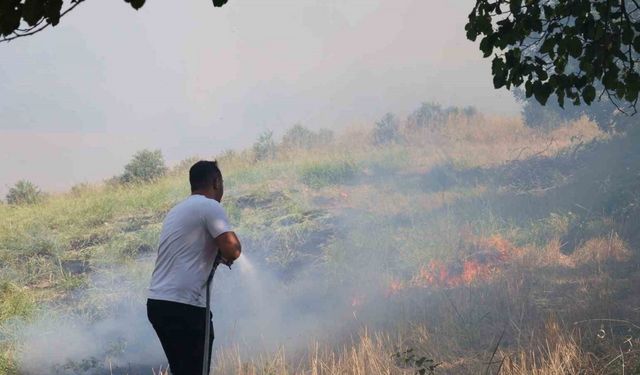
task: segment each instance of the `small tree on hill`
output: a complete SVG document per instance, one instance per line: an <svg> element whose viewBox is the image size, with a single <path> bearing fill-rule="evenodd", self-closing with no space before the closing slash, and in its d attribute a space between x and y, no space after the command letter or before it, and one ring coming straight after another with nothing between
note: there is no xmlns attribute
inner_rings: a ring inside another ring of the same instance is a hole
<svg viewBox="0 0 640 375"><path fill-rule="evenodd" d="M34 204L40 202L44 197L44 195L36 185L31 182L27 180L20 180L11 188L6 196L7 203L15 205L30 204Z"/></svg>
<svg viewBox="0 0 640 375"><path fill-rule="evenodd" d="M382 119L376 122L373 134L375 144L379 145L393 142L397 142L401 137L399 131L399 127L398 122L395 115L391 113L387 113Z"/></svg>
<svg viewBox="0 0 640 375"><path fill-rule="evenodd" d="M521 114L525 125L531 128L535 128L545 130L552 130L565 122L574 121L583 116L594 122L601 130L606 132L619 131L626 131L634 121L636 117L626 115L618 111L607 101L595 101L590 105L565 105L564 108L560 107L555 100L551 100L543 106L534 99L525 97L525 93L520 89L514 89L514 96L518 102L522 104ZM555 98L552 94L551 99Z"/></svg>
<svg viewBox="0 0 640 375"><path fill-rule="evenodd" d="M264 133L260 134L253 146L252 149L255 161L266 160L271 159L275 157L276 149L276 145L273 139L273 131L265 131Z"/></svg>
<svg viewBox="0 0 640 375"><path fill-rule="evenodd" d="M461 107L454 106L444 107L437 103L431 102L423 102L420 106L409 115L407 119L407 125L410 129L429 128L432 129L444 125L447 120L452 116L457 116L472 117L477 115L478 113L477 109L473 106Z"/></svg>
<svg viewBox="0 0 640 375"><path fill-rule="evenodd" d="M282 147L286 149L307 149L320 146L329 143L333 140L333 131L326 129L320 129L319 131L315 132L305 127L300 124L296 124L285 132L282 141Z"/></svg>
<svg viewBox="0 0 640 375"><path fill-rule="evenodd" d="M149 181L156 179L162 176L166 173L167 168L166 168L162 154L160 150L143 150L138 152L133 156L131 161L125 166L124 174L121 176L120 181L124 183L131 183Z"/></svg>
<svg viewBox="0 0 640 375"><path fill-rule="evenodd" d="M307 128L300 124L296 124L285 132L282 141L282 147L290 149L295 149L308 148L314 146L315 137L315 133Z"/></svg>

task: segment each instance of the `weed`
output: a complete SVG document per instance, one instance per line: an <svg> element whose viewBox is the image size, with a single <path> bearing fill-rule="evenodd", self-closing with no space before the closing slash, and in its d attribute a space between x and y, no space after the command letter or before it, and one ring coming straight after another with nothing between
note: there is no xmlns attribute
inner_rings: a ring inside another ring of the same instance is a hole
<svg viewBox="0 0 640 375"><path fill-rule="evenodd" d="M302 182L308 186L315 188L319 188L331 185L345 183L353 179L358 174L358 167L352 162L348 160L336 160L310 164L303 166L300 171L300 178Z"/></svg>

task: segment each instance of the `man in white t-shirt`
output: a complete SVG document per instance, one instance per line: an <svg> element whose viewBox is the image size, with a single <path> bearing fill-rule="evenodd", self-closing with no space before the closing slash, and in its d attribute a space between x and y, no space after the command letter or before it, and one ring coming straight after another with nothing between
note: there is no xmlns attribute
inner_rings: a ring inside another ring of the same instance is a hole
<svg viewBox="0 0 640 375"><path fill-rule="evenodd" d="M189 177L192 195L173 207L165 217L159 243L157 257L148 293L147 308L148 317L159 338L167 358L173 375L194 375L202 373L205 335L206 286L216 257L223 263L230 266L241 254L241 244L230 226L225 211L220 203L223 195L223 182L222 175L215 161L199 161L190 168ZM209 353L213 342L213 328L210 328Z"/></svg>

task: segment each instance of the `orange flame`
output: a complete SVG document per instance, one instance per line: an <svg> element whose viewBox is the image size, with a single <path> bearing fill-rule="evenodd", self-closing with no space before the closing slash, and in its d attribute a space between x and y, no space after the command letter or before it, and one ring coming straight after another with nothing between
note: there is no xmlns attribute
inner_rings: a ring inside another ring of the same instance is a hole
<svg viewBox="0 0 640 375"><path fill-rule="evenodd" d="M447 263L437 260L433 260L421 267L416 275L407 283L397 280L392 280L387 289L387 296L397 293L407 287L453 287L471 284L475 282L487 280L497 274L507 261L520 251L507 240L499 235L494 235L487 238L464 238L462 245L469 254L465 259Z"/></svg>
<svg viewBox="0 0 640 375"><path fill-rule="evenodd" d="M405 288L404 284L401 280L393 279L390 283L385 294L388 298L390 296L398 293Z"/></svg>

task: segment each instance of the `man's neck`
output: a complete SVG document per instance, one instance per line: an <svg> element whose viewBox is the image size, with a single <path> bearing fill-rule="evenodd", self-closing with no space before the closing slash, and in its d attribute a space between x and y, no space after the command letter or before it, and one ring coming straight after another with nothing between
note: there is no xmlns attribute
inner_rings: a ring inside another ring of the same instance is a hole
<svg viewBox="0 0 640 375"><path fill-rule="evenodd" d="M197 191L192 191L191 195L201 195L209 199L212 199L217 201L215 192L210 191L196 190Z"/></svg>

